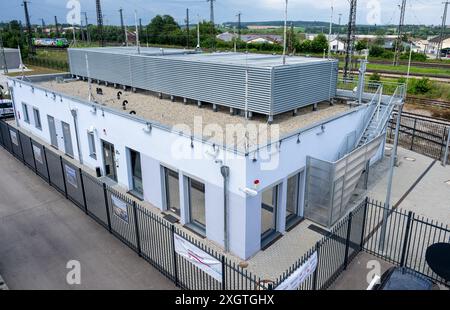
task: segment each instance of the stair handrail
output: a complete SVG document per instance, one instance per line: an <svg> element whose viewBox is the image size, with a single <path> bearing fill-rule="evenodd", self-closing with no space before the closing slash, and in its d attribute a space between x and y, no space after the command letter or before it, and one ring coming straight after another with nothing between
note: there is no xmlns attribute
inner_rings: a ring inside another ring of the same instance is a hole
<svg viewBox="0 0 450 310"><path fill-rule="evenodd" d="M381 104L381 100L383 92L383 86L384 85L380 84L377 90L377 91L372 98L370 103L368 104L368 108L369 110L365 115L362 123L363 127L358 138L355 143L356 148L363 137L366 131L370 124L370 120L372 119L379 108ZM378 96L377 104L375 106L375 100Z"/></svg>
<svg viewBox="0 0 450 310"><path fill-rule="evenodd" d="M397 87L394 93L391 97L386 109L382 116L381 120L377 126L375 132L379 132L380 129L385 127L387 123L388 119L392 113L394 109L395 104L394 103L394 99L398 99L396 95L400 95L399 98L403 98L404 94L404 84L398 86ZM383 126L379 125L383 124Z"/></svg>

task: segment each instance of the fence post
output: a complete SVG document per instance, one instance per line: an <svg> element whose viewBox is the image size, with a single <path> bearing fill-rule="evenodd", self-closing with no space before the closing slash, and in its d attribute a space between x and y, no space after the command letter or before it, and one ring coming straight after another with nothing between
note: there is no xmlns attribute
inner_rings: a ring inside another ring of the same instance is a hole
<svg viewBox="0 0 450 310"><path fill-rule="evenodd" d="M417 118L414 119L414 124L412 137L411 142L410 150L413 150L415 136L416 134Z"/></svg>
<svg viewBox="0 0 450 310"><path fill-rule="evenodd" d="M80 181L81 185L83 198L84 208L85 213L88 215L87 204L85 192L84 181L82 173L82 169L80 167L79 169Z"/></svg>
<svg viewBox="0 0 450 310"><path fill-rule="evenodd" d="M109 208L108 198L106 184L104 183L102 183L104 195L105 205L107 217L107 221L108 229L111 234L112 231L111 222Z"/></svg>
<svg viewBox="0 0 450 310"><path fill-rule="evenodd" d="M365 241L366 224L367 216L367 211L369 203L369 199L367 196L365 199L363 215L362 225L362 229L360 243L360 251L362 251L364 247Z"/></svg>
<svg viewBox="0 0 450 310"><path fill-rule="evenodd" d="M18 142L21 152L22 157L21 160L26 166L26 163L23 151L22 141L21 137L20 132L21 131L17 130L17 134ZM444 135L445 137L445 132Z"/></svg>
<svg viewBox="0 0 450 310"><path fill-rule="evenodd" d="M405 230L405 234L403 244L401 259L400 263L400 267L404 267L406 262L407 256L407 251L409 240L410 233L412 221L414 217L414 215L412 211L409 211L408 216L407 225Z"/></svg>
<svg viewBox="0 0 450 310"><path fill-rule="evenodd" d="M30 141L31 151L33 159L34 167L35 174L37 174L37 168L35 156L34 152L33 143L31 137L28 137Z"/></svg>
<svg viewBox="0 0 450 310"><path fill-rule="evenodd" d="M313 290L317 290L318 274L319 265L319 261L320 255L319 256L320 248L320 241L319 241L316 243L315 250L317 254L317 265L313 275Z"/></svg>
<svg viewBox="0 0 450 310"><path fill-rule="evenodd" d="M138 221L137 208L136 201L133 201L133 208L135 227L136 241L136 245L139 257L140 255L141 257L141 250L140 239Z"/></svg>
<svg viewBox="0 0 450 310"><path fill-rule="evenodd" d="M449 150L450 144L450 127L449 125L447 132L447 140L444 153L444 157L442 161L442 165L445 167L447 165L448 159Z"/></svg>
<svg viewBox="0 0 450 310"><path fill-rule="evenodd" d="M225 264L225 257L223 254L221 258L222 266L222 290L226 290L226 281Z"/></svg>
<svg viewBox="0 0 450 310"><path fill-rule="evenodd" d="M352 221L352 212L350 212L348 218L347 234L346 239L345 255L344 260L344 270L346 270L348 266L348 257L350 242L351 233Z"/></svg>
<svg viewBox="0 0 450 310"><path fill-rule="evenodd" d="M48 166L48 162L46 152L46 148L43 144L42 146L45 160L46 171L47 169L48 182L51 187L51 185L50 172Z"/></svg>
<svg viewBox="0 0 450 310"><path fill-rule="evenodd" d="M178 280L177 255L175 248L175 227L172 223L171 230L172 245L173 253L173 257L174 275L174 281L176 286L178 287L179 285Z"/></svg>
<svg viewBox="0 0 450 310"><path fill-rule="evenodd" d="M61 170L62 168L61 172L62 172L64 187L64 190L65 198L68 199L67 187L66 182L66 178L63 162L62 156L58 156L60 157Z"/></svg>

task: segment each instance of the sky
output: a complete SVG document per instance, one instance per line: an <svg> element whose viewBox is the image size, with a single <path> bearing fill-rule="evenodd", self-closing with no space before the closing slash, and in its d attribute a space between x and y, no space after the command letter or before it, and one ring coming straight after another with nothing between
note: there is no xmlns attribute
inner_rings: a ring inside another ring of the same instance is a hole
<svg viewBox="0 0 450 310"><path fill-rule="evenodd" d="M134 10L146 25L156 14L170 14L180 23L184 23L186 8L190 8L191 23L195 23L198 18L209 20L209 4L204 0L101 0L105 24L113 24L117 26L120 22L119 9L123 7L126 24L134 24ZM236 16L237 12L242 12L242 21L259 21L280 20L284 19L284 0L215 0L215 22L220 23L237 20ZM334 8L333 21L338 24L339 14L342 14L342 24L348 22L349 0L289 0L289 20L322 21L329 21L331 16L331 4ZM86 12L90 23L94 23L96 18L95 0L30 0L29 9L32 24L41 24L42 17L48 25L53 23L55 14L60 22L65 22L66 16L69 11L66 6L69 1L78 1L81 7L81 11ZM357 17L357 24L397 24L399 20L401 0L358 0ZM405 24L416 24L440 25L442 21L443 9L443 0L407 0ZM14 19L24 20L24 12L21 0L0 0L0 21L6 21ZM450 24L450 13L447 24Z"/></svg>

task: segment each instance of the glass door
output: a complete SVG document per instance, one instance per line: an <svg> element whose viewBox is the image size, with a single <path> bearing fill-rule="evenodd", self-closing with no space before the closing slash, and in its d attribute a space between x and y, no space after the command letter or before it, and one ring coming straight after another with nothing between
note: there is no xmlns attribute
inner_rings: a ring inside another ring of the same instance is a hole
<svg viewBox="0 0 450 310"><path fill-rule="evenodd" d="M116 182L117 182L117 176L115 158L115 152L114 145L110 143L103 141L102 142L102 147L104 163L104 167L105 175L109 178Z"/></svg>
<svg viewBox="0 0 450 310"><path fill-rule="evenodd" d="M276 226L278 203L278 197L279 185L271 188L263 192L262 196L261 215L261 238L264 244L264 240L271 237L276 231Z"/></svg>
<svg viewBox="0 0 450 310"><path fill-rule="evenodd" d="M56 129L55 125L55 121L53 117L48 115L47 116L49 128L51 145L54 147L58 148L58 143Z"/></svg>
<svg viewBox="0 0 450 310"><path fill-rule="evenodd" d="M71 136L70 125L64 122L61 122L62 126L64 143L65 151L66 154L72 157L74 156L73 151L72 139Z"/></svg>
<svg viewBox="0 0 450 310"><path fill-rule="evenodd" d="M303 205L303 191L304 173L303 171L289 178L287 182L287 190L286 213L286 229L290 228L299 222L302 218L302 211L301 209Z"/></svg>

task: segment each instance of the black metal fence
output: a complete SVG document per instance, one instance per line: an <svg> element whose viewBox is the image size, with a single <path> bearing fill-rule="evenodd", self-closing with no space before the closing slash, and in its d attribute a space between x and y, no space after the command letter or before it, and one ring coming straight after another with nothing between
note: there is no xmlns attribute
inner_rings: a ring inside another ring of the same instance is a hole
<svg viewBox="0 0 450 310"><path fill-rule="evenodd" d="M445 148L450 146L447 145L448 137L448 128L450 127L450 123L434 120L415 114L404 112L403 111L401 119L401 124L399 132L399 145L405 148L438 160L443 160L445 152ZM392 141L394 140L397 113L395 112L390 122L388 139ZM448 152L448 161L450 164L450 152Z"/></svg>
<svg viewBox="0 0 450 310"><path fill-rule="evenodd" d="M177 227L125 195L110 187L68 161L51 149L46 147L0 119L0 145L21 161L83 211L103 226L178 286L183 289L228 290L262 290L275 288L279 285L316 253L318 258L317 268L313 274L306 278L299 288L303 290L328 289L360 252L364 251L396 265L408 267L431 278L437 282L444 283L427 265L425 259L425 251L431 245L438 242L450 242L450 231L449 227L435 221L416 216L413 212L389 209L380 203L366 199L344 218L336 224L332 230L272 283L261 280L223 255L188 235ZM177 234L200 249L222 262L222 279L218 280L200 269L175 251L174 239ZM384 248L379 245L385 227Z"/></svg>
<svg viewBox="0 0 450 310"><path fill-rule="evenodd" d="M263 290L271 288L255 276L228 258L188 235L176 226L157 214L144 207L124 194L107 185L62 157L51 149L46 147L0 119L0 144L7 150L68 199L84 212L104 227L178 286L183 289L222 290ZM180 236L222 263L221 279L212 276L199 268L185 257L176 252L174 239L176 235Z"/></svg>
<svg viewBox="0 0 450 310"><path fill-rule="evenodd" d="M314 273L304 280L299 288L300 290L323 289L329 288L344 270L346 270L350 262L362 251L366 252L398 266L410 268L426 276L439 283L446 284L445 280L436 275L428 266L425 259L426 249L433 244L443 242L450 242L450 230L448 226L426 218L417 216L412 212L389 209L379 202L370 200L367 198L343 219L335 225L328 235L322 239L278 278L274 285L274 289L279 285L316 253L318 258L317 267ZM383 246L380 245L382 238L384 242Z"/></svg>

